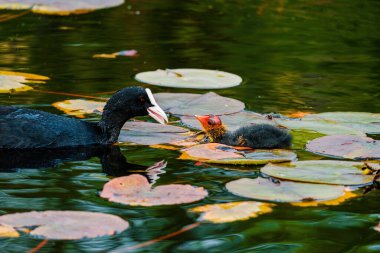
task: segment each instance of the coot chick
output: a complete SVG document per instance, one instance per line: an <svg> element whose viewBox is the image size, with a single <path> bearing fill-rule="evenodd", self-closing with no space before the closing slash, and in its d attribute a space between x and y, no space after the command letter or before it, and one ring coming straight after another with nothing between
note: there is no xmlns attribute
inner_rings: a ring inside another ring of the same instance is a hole
<svg viewBox="0 0 380 253"><path fill-rule="evenodd" d="M291 146L291 135L287 131L268 124L261 124L242 127L233 132L227 131L220 118L210 114L211 115L200 116L196 115L197 119L198 119L211 142L215 142L232 146L239 146L248 147L256 149L264 149L285 148Z"/></svg>
<svg viewBox="0 0 380 253"><path fill-rule="evenodd" d="M89 122L57 115L37 110L21 108L10 106L0 106L0 149L31 149L42 148L46 149L92 145L107 145L117 142L120 131L125 122L132 117L149 115L162 124L168 121L167 117L163 110L158 106L150 90L139 87L129 87L118 91L109 99L104 108L100 122Z"/></svg>

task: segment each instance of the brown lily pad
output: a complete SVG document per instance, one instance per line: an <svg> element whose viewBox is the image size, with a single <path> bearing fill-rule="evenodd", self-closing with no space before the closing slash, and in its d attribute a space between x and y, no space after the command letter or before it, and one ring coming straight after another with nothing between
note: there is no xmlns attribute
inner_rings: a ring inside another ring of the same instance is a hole
<svg viewBox="0 0 380 253"><path fill-rule="evenodd" d="M18 10L23 9L31 9L31 11L39 14L58 15L83 14L98 9L108 8L120 5L124 3L124 0L109 0L105 1L101 0L79 0L73 1L57 0L51 1L53 0L0 0L0 9Z"/></svg>
<svg viewBox="0 0 380 253"><path fill-rule="evenodd" d="M246 111L242 111L236 113L225 115L221 115L220 118L222 122L228 130L233 131L243 126L246 126L258 124L266 124L277 125L274 121L268 119L263 115L254 112ZM201 130L202 128L200 123L195 116L182 116L181 121L185 126Z"/></svg>
<svg viewBox="0 0 380 253"><path fill-rule="evenodd" d="M109 200L109 201L134 206L147 206L170 205L189 203L201 200L208 195L207 191L202 187L197 187L189 185L174 184L158 186L153 189L145 177L134 173L133 175L115 178L105 184L101 193L100 196Z"/></svg>
<svg viewBox="0 0 380 253"><path fill-rule="evenodd" d="M366 175L363 170L368 166L373 167L379 167L379 164L358 162L327 160L314 160L312 161L299 161L281 165L269 164L265 166L261 169L261 172L273 177L288 180L305 182L330 184L347 185L362 185L371 183L374 179L375 175Z"/></svg>
<svg viewBox="0 0 380 253"><path fill-rule="evenodd" d="M349 135L335 135L331 136L326 136L315 139L311 141L306 145L306 149L311 152L318 154L332 157L352 159L380 159L380 141L378 141L368 137L355 136Z"/></svg>
<svg viewBox="0 0 380 253"><path fill-rule="evenodd" d="M253 201L243 201L241 202L234 202L218 204L213 204L191 208L189 211L197 213L202 213L200 220L204 221L208 221L214 223L222 223L238 221L243 220L247 220L251 218L254 218L262 214L272 212L273 204L259 202Z"/></svg>
<svg viewBox="0 0 380 253"><path fill-rule="evenodd" d="M100 236L111 235L122 232L129 227L128 222L116 216L109 214L94 212L72 211L48 211L40 212L32 211L32 212L8 214L0 216L0 224L5 224L17 229L22 229L28 227L36 227L30 233L31 235L41 237L48 239L67 240L76 240L86 238L94 238Z"/></svg>
<svg viewBox="0 0 380 253"><path fill-rule="evenodd" d="M0 224L0 238L3 237L19 237L19 234L12 226Z"/></svg>
<svg viewBox="0 0 380 253"><path fill-rule="evenodd" d="M345 191L344 186L336 185L315 184L286 181L282 181L274 182L268 179L262 178L251 179L249 178L242 178L225 184L228 191L236 195L248 198L279 202L302 202L325 201L339 198L344 195Z"/></svg>
<svg viewBox="0 0 380 253"><path fill-rule="evenodd" d="M273 163L280 162L292 161L296 159L296 154L290 151L286 150L277 149L273 150L250 150L252 149L241 150L236 147L233 147L222 144L216 143L210 143L206 144L202 144L193 146L189 148L183 150L180 159L185 159L199 161L207 163L223 164L240 165L252 165L265 164L271 162Z"/></svg>

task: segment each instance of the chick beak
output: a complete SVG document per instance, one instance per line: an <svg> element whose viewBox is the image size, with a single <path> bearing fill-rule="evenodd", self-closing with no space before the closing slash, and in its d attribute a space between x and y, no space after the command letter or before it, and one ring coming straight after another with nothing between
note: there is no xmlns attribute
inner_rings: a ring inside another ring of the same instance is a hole
<svg viewBox="0 0 380 253"><path fill-rule="evenodd" d="M167 115L165 113L158 105L154 98L152 93L150 89L146 88L148 89L145 89L150 101L153 106L147 108L148 114L154 119L161 124L166 124L168 121Z"/></svg>
<svg viewBox="0 0 380 253"><path fill-rule="evenodd" d="M208 123L209 117L208 115L203 116L197 115L196 115L195 116L202 126L203 129L206 130L207 130L208 126L207 121Z"/></svg>

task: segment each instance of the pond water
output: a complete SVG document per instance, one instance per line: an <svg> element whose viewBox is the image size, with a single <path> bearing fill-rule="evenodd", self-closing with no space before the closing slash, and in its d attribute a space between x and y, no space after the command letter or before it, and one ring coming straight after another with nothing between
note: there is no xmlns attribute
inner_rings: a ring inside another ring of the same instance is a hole
<svg viewBox="0 0 380 253"><path fill-rule="evenodd" d="M237 87L215 91L219 94L243 101L249 110L265 113L348 111L380 112L380 2L376 0L331 0L287 1L265 0L149 1L128 1L122 6L82 15L64 17L30 14L0 23L0 69L45 75L52 79L38 87L42 90L66 92L90 95L112 91L138 83L132 78L137 72L168 68L196 68L217 69L234 73L243 77L244 83ZM205 187L210 193L206 199L192 204L155 207L131 207L108 202L97 195L111 176L104 173L100 159L95 157L85 161L71 161L59 163L55 168L25 169L0 173L0 214L38 210L78 210L103 212L117 215L129 221L132 226L123 233L109 237L71 241L50 241L38 252L106 252L121 246L131 246L175 231L196 221L197 217L186 212L188 208L203 204L245 200L227 192L224 183L243 177L258 177L258 167L235 168L219 166L197 166L194 162L178 160L178 151L155 149L144 146L124 146L120 149L129 162L147 166L164 159L169 163L157 184L184 183ZM188 232L135 251L149 252L380 252L380 233L373 230L380 218L380 191L373 191L367 195L352 199L337 206L296 207L286 204L278 204L272 212L246 221L221 224L204 223ZM72 97L31 91L15 94L0 94L0 105L20 105L61 114L51 103ZM25 252L36 246L40 240L26 236L12 239L0 239L0 252ZM137 49L140 55L136 58L94 59L93 54L118 52L127 49ZM146 86L157 92L184 92L203 93L207 91ZM318 157L303 150L296 150L300 161Z"/></svg>

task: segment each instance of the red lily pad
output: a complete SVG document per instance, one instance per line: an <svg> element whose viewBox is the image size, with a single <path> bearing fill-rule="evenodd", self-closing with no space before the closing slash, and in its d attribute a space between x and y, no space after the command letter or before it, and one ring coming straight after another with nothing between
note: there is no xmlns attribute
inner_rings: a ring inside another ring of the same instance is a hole
<svg viewBox="0 0 380 253"><path fill-rule="evenodd" d="M336 185L315 184L286 181L282 181L274 182L268 179L262 178L251 179L249 178L243 178L229 182L226 185L227 191L239 196L255 199L279 202L304 202L325 201L339 198L345 194L345 190L344 186Z"/></svg>
<svg viewBox="0 0 380 253"><path fill-rule="evenodd" d="M111 235L122 232L129 227L128 222L120 218L120 217L109 214L94 212L72 211L50 211L38 212L34 211L32 212L8 214L0 216L0 224L5 224L14 228L19 229L38 226L30 232L31 235L41 237L48 239L67 240L76 240L86 238L94 238L100 236Z"/></svg>
<svg viewBox="0 0 380 253"><path fill-rule="evenodd" d="M73 1L57 0L51 1L53 0L0 0L0 9L18 10L23 9L29 9L33 12L41 14L55 15L59 15L80 14L89 12L98 9L108 8L120 5L124 3L124 0L109 0L105 1L101 0L79 0Z"/></svg>
<svg viewBox="0 0 380 253"><path fill-rule="evenodd" d="M100 196L109 200L109 201L134 206L147 206L170 205L189 203L201 200L208 195L207 191L202 187L197 187L189 185L174 184L158 186L153 189L145 177L134 173L133 175L115 178L105 184L101 193Z"/></svg>
<svg viewBox="0 0 380 253"><path fill-rule="evenodd" d="M137 144L142 145L153 145L169 143L177 142L182 141L190 137L191 132L184 128L170 125L164 125L156 123L144 122L131 121L124 124L118 140L120 142Z"/></svg>
<svg viewBox="0 0 380 253"><path fill-rule="evenodd" d="M374 226L374 230L378 231L379 233L380 231L380 222L375 228Z"/></svg>
<svg viewBox="0 0 380 253"><path fill-rule="evenodd" d="M182 95L183 93L174 94L168 95L160 93L154 96L157 98L157 102L161 105L163 109L175 115L197 115L212 114L219 115L235 113L243 110L245 106L242 102L235 99L230 98L221 96L213 92L210 92L202 95L194 94L188 94Z"/></svg>
<svg viewBox="0 0 380 253"><path fill-rule="evenodd" d="M167 70L157 69L159 70L139 73L134 77L138 81L158 86L181 88L206 89L218 89L227 88L239 85L242 81L242 78L234 74L222 71L215 70L199 69L165 69Z"/></svg>
<svg viewBox="0 0 380 253"><path fill-rule="evenodd" d="M306 145L306 149L311 152L318 154L332 157L352 159L380 159L380 141L378 141L368 137L355 136L351 135L335 135L331 136L326 136L315 139L311 141Z"/></svg>
<svg viewBox="0 0 380 253"><path fill-rule="evenodd" d="M283 162L292 161L296 159L296 154L290 151L286 150L277 149L273 150L255 150L249 149L245 150L241 150L236 147L233 147L222 144L216 143L210 143L206 144L202 144L193 146L189 148L183 150L180 159L185 159L199 161L207 163L223 164L242 165L252 165L265 164L270 162L274 163L279 162Z"/></svg>
<svg viewBox="0 0 380 253"><path fill-rule="evenodd" d="M277 125L274 121L268 119L264 116L255 112L245 111L235 113L226 115L221 115L220 118L222 122L228 130L233 131L243 126L253 125L258 124L266 124ZM200 130L202 129L200 122L197 120L195 116L182 116L181 121L185 126Z"/></svg>

